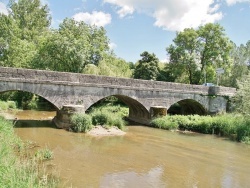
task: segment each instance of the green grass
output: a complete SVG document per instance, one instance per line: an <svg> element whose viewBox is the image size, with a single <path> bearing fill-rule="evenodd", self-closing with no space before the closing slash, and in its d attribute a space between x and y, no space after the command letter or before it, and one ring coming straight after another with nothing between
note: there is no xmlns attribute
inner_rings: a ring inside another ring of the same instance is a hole
<svg viewBox="0 0 250 188"><path fill-rule="evenodd" d="M72 127L70 128L75 132L86 132L91 129L94 125L99 125L107 127L115 126L122 130L123 130L126 124L126 123L123 119L124 116L128 115L128 108L124 107L122 107L118 105L119 106L110 106L94 108L88 113L90 114L74 114L71 118Z"/></svg>
<svg viewBox="0 0 250 188"><path fill-rule="evenodd" d="M46 168L42 166L42 162L37 157L33 156L27 156L27 149L26 144L16 137L11 121L7 121L0 117L0 188L25 188L30 187L34 188L57 187L58 183L58 179L51 175L46 173Z"/></svg>
<svg viewBox="0 0 250 188"><path fill-rule="evenodd" d="M150 125L153 127L169 130L177 129L181 130L185 130L197 132L207 134L215 134L232 138L236 139L238 141L250 144L250 118L237 114L223 114L225 115L212 116L214 117L208 116L191 115L185 116L179 115L171 116L167 116L155 119L151 121Z"/></svg>
<svg viewBox="0 0 250 188"><path fill-rule="evenodd" d="M90 115L86 114L83 114L77 113L73 115L72 114L71 121L70 119L72 125L71 128L74 132L86 132L92 128L93 127L92 123L92 119Z"/></svg>
<svg viewBox="0 0 250 188"><path fill-rule="evenodd" d="M14 109L18 108L16 107L16 103L13 101L9 101L5 102L7 101L1 101L0 99L0 111L3 110Z"/></svg>

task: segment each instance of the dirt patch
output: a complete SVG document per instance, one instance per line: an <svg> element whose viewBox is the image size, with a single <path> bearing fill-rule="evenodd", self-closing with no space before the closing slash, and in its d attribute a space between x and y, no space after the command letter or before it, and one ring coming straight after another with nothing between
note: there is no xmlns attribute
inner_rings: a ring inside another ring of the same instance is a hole
<svg viewBox="0 0 250 188"><path fill-rule="evenodd" d="M87 134L94 136L116 136L124 135L127 133L123 131L116 127L114 127L108 128L108 129L101 126L96 126L90 130Z"/></svg>

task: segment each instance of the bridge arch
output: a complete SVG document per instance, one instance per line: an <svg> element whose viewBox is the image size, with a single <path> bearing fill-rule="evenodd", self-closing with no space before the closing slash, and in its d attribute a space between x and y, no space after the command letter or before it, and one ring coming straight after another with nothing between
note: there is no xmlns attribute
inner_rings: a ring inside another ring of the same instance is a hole
<svg viewBox="0 0 250 188"><path fill-rule="evenodd" d="M147 109L138 99L134 99L134 98L124 95L118 94L114 94L116 95L108 95L95 100L96 101L92 101L92 105L88 106L85 107L87 111L91 106L92 106L96 104L99 101L103 99L108 97L113 96L117 98L127 105L129 109L129 116L128 118L134 121L137 121L138 118L140 120L145 119L145 120L149 119L150 115L148 110Z"/></svg>
<svg viewBox="0 0 250 188"><path fill-rule="evenodd" d="M0 88L0 96L2 93L11 92L16 92L14 91L21 92L26 92L37 95L37 96L41 97L47 101L51 104L52 104L55 109L58 110L59 110L59 107L54 104L50 99L50 98L44 96L39 93L36 93L29 90L21 89L23 90L19 89L13 89L1 90Z"/></svg>
<svg viewBox="0 0 250 188"><path fill-rule="evenodd" d="M174 114L183 115L193 115L191 114L205 115L207 114L207 110L206 109L202 104L197 101L193 99L183 99L185 100L180 100L169 107L167 111L168 114L171 114L176 115Z"/></svg>

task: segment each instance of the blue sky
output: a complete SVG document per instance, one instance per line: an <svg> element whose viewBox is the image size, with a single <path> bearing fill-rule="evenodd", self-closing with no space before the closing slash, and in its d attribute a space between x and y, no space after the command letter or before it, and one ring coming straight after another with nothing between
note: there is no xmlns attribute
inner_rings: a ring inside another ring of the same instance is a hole
<svg viewBox="0 0 250 188"><path fill-rule="evenodd" d="M187 27L192 27L196 28L210 22L215 23L219 23L223 26L228 37L237 45L244 44L250 39L250 0L42 0L42 2L48 4L52 17L52 27L57 28L64 18L68 17L91 24L95 24L99 26L104 26L110 41L110 45L117 56L129 61L135 62L140 59L140 54L144 51L151 53L155 53L158 58L162 61L167 59L166 49L172 42L176 35L176 31L180 31ZM6 8L9 0L0 0L0 12L7 13Z"/></svg>

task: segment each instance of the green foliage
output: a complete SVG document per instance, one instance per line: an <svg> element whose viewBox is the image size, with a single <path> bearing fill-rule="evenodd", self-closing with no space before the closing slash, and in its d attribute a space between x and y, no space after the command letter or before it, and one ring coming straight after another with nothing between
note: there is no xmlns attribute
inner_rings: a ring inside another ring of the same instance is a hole
<svg viewBox="0 0 250 188"><path fill-rule="evenodd" d="M123 129L126 124L124 120L122 118L128 114L128 109L124 107L116 106L108 106L106 107L100 107L92 109L89 113L90 114L75 114L71 116L71 122L72 124L71 129L75 132L86 132L91 129L94 125L99 125L107 127L115 126L119 128L119 129Z"/></svg>
<svg viewBox="0 0 250 188"><path fill-rule="evenodd" d="M241 44L239 47L234 44L233 48L231 52L231 57L233 65L230 73L230 76L222 76L221 83L226 86L239 88L238 87L237 80L242 80L243 77L249 73L250 52L250 42L249 40L246 44L246 45Z"/></svg>
<svg viewBox="0 0 250 188"><path fill-rule="evenodd" d="M111 126L115 126L119 128L119 129L123 129L126 124L126 122L122 118L128 115L128 108L124 107L122 107L119 105L113 106L113 105L111 106L99 107L91 110L90 113L90 114L92 117L92 121L94 125L100 125Z"/></svg>
<svg viewBox="0 0 250 188"><path fill-rule="evenodd" d="M2 101L0 99L0 110L15 109L16 109L16 105L15 101L6 101L8 102Z"/></svg>
<svg viewBox="0 0 250 188"><path fill-rule="evenodd" d="M86 132L92 128L92 120L90 115L77 113L77 114L72 115L70 120L72 124L71 129L75 132Z"/></svg>
<svg viewBox="0 0 250 188"><path fill-rule="evenodd" d="M167 116L155 119L151 121L150 125L158 128L170 130L175 129L185 130L197 132L207 134L215 134L228 137L233 138L241 142L249 143L250 133L250 117L245 117L241 115L235 114L227 114L225 115L220 115L212 117L208 116L191 115L185 116L178 115L172 116Z"/></svg>
<svg viewBox="0 0 250 188"><path fill-rule="evenodd" d="M0 101L0 110L7 110L8 108L8 103L4 101Z"/></svg>
<svg viewBox="0 0 250 188"><path fill-rule="evenodd" d="M102 60L97 64L99 65L90 64L86 65L86 66L83 71L83 73L88 74L103 75L107 76L122 77L131 77L132 75L132 70L130 69L130 65L125 61L119 58L116 58L114 55L110 54L104 54Z"/></svg>
<svg viewBox="0 0 250 188"><path fill-rule="evenodd" d="M223 67L226 71L226 73L230 71L230 52L232 45L229 39L225 36L224 29L218 24L210 24L212 23L199 27L196 31L192 28L188 28L181 32L178 32L176 38L173 40L175 45L171 45L166 49L170 57L170 64L166 66L165 71L167 75L172 75L172 77L166 75L166 79L170 78L177 82L187 83L194 84L200 84L205 81L204 76L207 82L215 82L216 78L215 73L216 68Z"/></svg>
<svg viewBox="0 0 250 188"><path fill-rule="evenodd" d="M233 104L235 105L236 111L245 115L246 116L250 117L250 97L249 92L250 94L250 75L244 75L241 80L238 81L238 85L239 89L237 91L236 95L233 99Z"/></svg>
<svg viewBox="0 0 250 188"><path fill-rule="evenodd" d="M37 158L37 159L42 160L48 160L53 158L53 152L47 148L43 148L45 149L41 149L37 151L35 155Z"/></svg>
<svg viewBox="0 0 250 188"><path fill-rule="evenodd" d="M82 73L86 65L91 64L97 66L103 57L106 52L107 54L109 50L108 43L108 39L106 35L106 31L101 27L99 28L94 26L88 25L83 22L78 22L73 19L66 18L59 26L59 29L54 31L49 34L42 44L40 49L35 60L37 66L41 69L45 69L61 71L70 72Z"/></svg>
<svg viewBox="0 0 250 188"><path fill-rule="evenodd" d="M91 113L92 119L92 123L95 125L106 125L108 121L109 117L109 114L101 111L96 111L93 113Z"/></svg>
<svg viewBox="0 0 250 188"><path fill-rule="evenodd" d="M47 5L42 6L40 0L18 0L20 1L11 0L9 4L9 15L0 14L0 24L1 28L0 35L0 65L3 66L20 67L25 68L29 68L34 67L33 60L36 55L38 48L40 44L40 41L44 34L48 31L50 23L50 19L49 12Z"/></svg>
<svg viewBox="0 0 250 188"><path fill-rule="evenodd" d="M17 108L16 103L15 101L7 101L8 107L10 109L16 109Z"/></svg>
<svg viewBox="0 0 250 188"><path fill-rule="evenodd" d="M27 148L23 147L26 145L19 139L18 139L14 133L13 124L9 121L7 121L0 117L0 179L1 179L0 183L0 187L38 187L42 188L53 187L58 187L58 178L53 177L52 174L47 174L45 167L39 166L40 162L36 157L27 156ZM47 178L41 178L45 176ZM49 157L47 154L45 156Z"/></svg>
<svg viewBox="0 0 250 188"><path fill-rule="evenodd" d="M157 118L152 120L150 124L150 126L162 129L170 130L174 130L178 128L178 126L177 122L170 121L169 118L171 116L164 116L166 117Z"/></svg>
<svg viewBox="0 0 250 188"><path fill-rule="evenodd" d="M157 76L158 78L159 70L159 59L154 55L156 54L151 54L146 51L139 55L143 58L136 64L135 70L134 68L133 78L139 79L150 80L156 80Z"/></svg>
<svg viewBox="0 0 250 188"><path fill-rule="evenodd" d="M131 77L132 72L128 63L123 60L116 57L109 49L109 40L106 34L106 30L102 27L98 27L87 24L83 22L78 22L73 19L67 18L60 24L58 29L51 29L50 26L51 18L49 14L49 10L47 5L42 5L40 0L18 0L20 1L11 0L9 4L9 15L0 14L0 66L12 67L29 68L50 70L59 71L92 74L125 77Z"/></svg>

